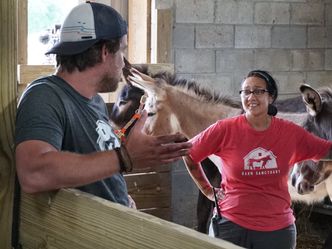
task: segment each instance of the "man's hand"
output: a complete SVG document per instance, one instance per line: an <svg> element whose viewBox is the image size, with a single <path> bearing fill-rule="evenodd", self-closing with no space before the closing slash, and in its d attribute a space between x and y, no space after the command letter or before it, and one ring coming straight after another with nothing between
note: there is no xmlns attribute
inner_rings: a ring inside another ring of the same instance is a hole
<svg viewBox="0 0 332 249"><path fill-rule="evenodd" d="M187 155L189 150L192 146L190 142L185 142L187 139L181 134L164 135L160 136L155 136L147 135L144 131L144 125L147 118L147 112L143 111L141 118L137 121L135 125L131 130L126 140L125 145L127 149L132 162L135 168L147 167L170 163L175 161L181 159L181 157Z"/></svg>

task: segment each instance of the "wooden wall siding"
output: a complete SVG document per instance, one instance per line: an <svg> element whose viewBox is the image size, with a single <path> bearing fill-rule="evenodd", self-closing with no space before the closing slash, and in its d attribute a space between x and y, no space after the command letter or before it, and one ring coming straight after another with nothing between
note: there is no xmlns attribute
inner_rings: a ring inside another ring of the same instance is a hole
<svg viewBox="0 0 332 249"><path fill-rule="evenodd" d="M48 194L36 196L28 195L23 195L21 217L21 241L24 249L46 248L59 249L89 249L93 248L122 249L129 249L133 248L138 249L161 249L165 248L170 249L199 249L203 248L216 249L223 249L221 248L233 249L240 248L230 243L220 240L212 238L188 228L165 221L153 216L116 204L101 199L73 189L61 190L50 198Z"/></svg>
<svg viewBox="0 0 332 249"><path fill-rule="evenodd" d="M152 214L164 219L171 221L172 214L171 209L171 171L161 173L159 172L150 172L138 174L134 174L126 175L125 177L127 184L129 193L135 201L138 210Z"/></svg>
<svg viewBox="0 0 332 249"><path fill-rule="evenodd" d="M147 51L151 48L148 48L147 44L150 44L150 29L148 29L148 25L151 21L146 18L151 16L147 14L151 12L150 5L150 0L139 0L141 1L133 0L128 0L128 24L129 22L128 31L128 58L130 62L135 63L146 63L148 60L148 53Z"/></svg>
<svg viewBox="0 0 332 249"><path fill-rule="evenodd" d="M114 8L122 15L125 20L128 20L128 0L110 0L110 5Z"/></svg>
<svg viewBox="0 0 332 249"><path fill-rule="evenodd" d="M17 74L18 72L18 83L22 85L26 85L30 83L34 80L40 77L53 74L55 71L55 66L51 65L31 65L19 64Z"/></svg>
<svg viewBox="0 0 332 249"><path fill-rule="evenodd" d="M92 2L96 2L112 6L115 9L123 16L125 20L128 20L128 0L96 0ZM83 3L87 1L85 0L79 0L79 3Z"/></svg>
<svg viewBox="0 0 332 249"><path fill-rule="evenodd" d="M147 31L146 35L147 39L146 46L146 61L143 62L145 63L151 63L151 38L152 34L151 25L152 20L150 19L152 18L151 11L151 1L153 0L148 0L147 3L147 12L146 19Z"/></svg>
<svg viewBox="0 0 332 249"><path fill-rule="evenodd" d="M11 248L11 237L12 215L13 204L14 182L14 177L15 173L14 166L13 144L15 112L16 112L16 66L17 62L16 57L16 21L17 1L13 0L2 0L0 3L0 56L0 248L7 249Z"/></svg>
<svg viewBox="0 0 332 249"><path fill-rule="evenodd" d="M19 0L18 3L18 16L17 34L18 48L17 52L18 54L17 59L18 57L18 62L16 63L23 64L27 64L27 51L28 51L27 47L28 25L27 26L28 20L27 10L28 8L27 0Z"/></svg>
<svg viewBox="0 0 332 249"><path fill-rule="evenodd" d="M132 196L136 203L138 210L145 212L166 220L171 221L172 219L172 175L171 171L172 165L168 164L166 165L157 165L154 167L147 168L139 170L135 170L130 174L125 175L125 179L128 187L128 193Z"/></svg>
<svg viewBox="0 0 332 249"><path fill-rule="evenodd" d="M172 62L173 58L172 57L172 43L173 21L173 10L171 9L158 9L157 14L157 59L157 63L168 63Z"/></svg>

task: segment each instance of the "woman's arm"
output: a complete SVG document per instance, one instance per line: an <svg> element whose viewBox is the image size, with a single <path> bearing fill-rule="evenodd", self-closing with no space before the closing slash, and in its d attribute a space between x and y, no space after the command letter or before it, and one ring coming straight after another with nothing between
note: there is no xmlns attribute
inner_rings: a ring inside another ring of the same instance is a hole
<svg viewBox="0 0 332 249"><path fill-rule="evenodd" d="M202 168L201 163L196 163L189 157L191 156L184 156L183 158L187 169L190 175L197 186L200 190L206 197L212 201L214 201L214 196L212 188L213 188L209 181L208 180Z"/></svg>

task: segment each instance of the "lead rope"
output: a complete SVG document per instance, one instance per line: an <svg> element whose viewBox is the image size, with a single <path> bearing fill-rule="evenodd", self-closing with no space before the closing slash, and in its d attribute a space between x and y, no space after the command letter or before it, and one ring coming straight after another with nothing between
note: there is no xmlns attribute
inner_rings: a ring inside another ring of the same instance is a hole
<svg viewBox="0 0 332 249"><path fill-rule="evenodd" d="M218 203L218 198L214 187L212 187L214 196L215 198L215 203L218 217L221 218L222 216L221 217L221 213Z"/></svg>
<svg viewBox="0 0 332 249"><path fill-rule="evenodd" d="M213 192L215 200L216 212L217 210L217 216L214 216L211 221L212 223L213 230L215 238L216 237L220 236L219 235L219 222L222 217L221 215L220 208L219 208L217 195L214 187L212 187Z"/></svg>
<svg viewBox="0 0 332 249"><path fill-rule="evenodd" d="M119 138L121 142L124 142L125 140L125 134L128 128L137 120L141 117L141 114L144 108L145 103L147 99L147 95L145 94L141 96L139 108L135 111L135 113L132 117L123 128L115 130L114 131L115 135Z"/></svg>

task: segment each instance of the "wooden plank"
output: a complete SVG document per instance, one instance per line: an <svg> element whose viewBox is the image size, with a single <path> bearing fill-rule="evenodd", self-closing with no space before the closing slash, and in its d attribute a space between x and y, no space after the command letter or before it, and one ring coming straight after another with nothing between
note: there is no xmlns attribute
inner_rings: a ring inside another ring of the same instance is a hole
<svg viewBox="0 0 332 249"><path fill-rule="evenodd" d="M147 4L146 21L147 27L146 40L146 59L145 63L151 63L151 37L152 33L151 28L151 17L152 19L151 10L151 0L147 0Z"/></svg>
<svg viewBox="0 0 332 249"><path fill-rule="evenodd" d="M172 165L170 164L165 164L161 165L158 165L151 167L142 168L138 169L133 169L132 173L134 174L139 173L157 172L169 172L171 169Z"/></svg>
<svg viewBox="0 0 332 249"><path fill-rule="evenodd" d="M21 84L26 85L30 83L37 78L53 74L55 71L55 66L51 65L25 65L22 64L18 65L18 83Z"/></svg>
<svg viewBox="0 0 332 249"><path fill-rule="evenodd" d="M147 6L148 8L147 1L149 0L139 0L141 1L133 0L129 0L128 3L128 58L130 62L135 63L147 63L147 43L148 33L146 17L147 17Z"/></svg>
<svg viewBox="0 0 332 249"><path fill-rule="evenodd" d="M154 172L138 174L131 174L125 176L129 193L135 201L138 209L152 208L161 207L171 207L171 172L158 173Z"/></svg>
<svg viewBox="0 0 332 249"><path fill-rule="evenodd" d="M172 9L163 9L157 11L157 63L170 63L172 60L172 35L173 29L172 31L173 23L173 16Z"/></svg>
<svg viewBox="0 0 332 249"><path fill-rule="evenodd" d="M120 13L122 17L126 20L128 20L128 0L95 0L92 2L96 2L111 6L112 7ZM86 2L85 0L81 0L82 3Z"/></svg>
<svg viewBox="0 0 332 249"><path fill-rule="evenodd" d="M155 74L159 72L166 71L164 72L175 73L174 64L168 63L164 63L146 64L142 63L140 64L132 64L135 66L147 66L148 68L148 73Z"/></svg>
<svg viewBox="0 0 332 249"><path fill-rule="evenodd" d="M111 6L117 10L125 20L128 20L128 0L111 0Z"/></svg>
<svg viewBox="0 0 332 249"><path fill-rule="evenodd" d="M16 56L17 49L16 44L17 39L16 35L17 1L13 0L2 0L0 3L0 32L1 36L0 55L0 135L0 248L7 249L11 248L11 232L13 209L14 179L15 174L14 157L14 127L16 107L16 63L17 65Z"/></svg>
<svg viewBox="0 0 332 249"><path fill-rule="evenodd" d="M171 9L173 6L173 0L155 0L155 8L158 9Z"/></svg>
<svg viewBox="0 0 332 249"><path fill-rule="evenodd" d="M100 248L128 249L132 248L139 249L161 249L165 248L170 249L199 249L203 248L216 249L233 249L240 248L228 242L212 238L188 228L165 221L158 218L102 199L73 189L61 190L49 199L49 194L35 196L24 194L22 200L21 225L21 240L24 249L46 248L59 249L83 249Z"/></svg>
<svg viewBox="0 0 332 249"><path fill-rule="evenodd" d="M161 219L167 220L168 221L172 221L172 210L169 206L169 208L155 208L143 209L139 209L139 211L155 216Z"/></svg>
<svg viewBox="0 0 332 249"><path fill-rule="evenodd" d="M18 21L19 25L17 27L17 34L18 40L17 38L18 44L18 63L21 64L27 64L28 55L27 53L28 49L28 44L27 40L28 34L28 14L27 10L28 6L27 0L19 0L18 3Z"/></svg>

